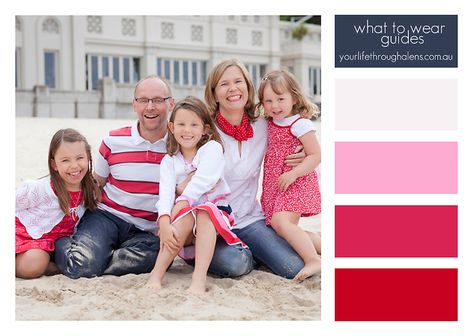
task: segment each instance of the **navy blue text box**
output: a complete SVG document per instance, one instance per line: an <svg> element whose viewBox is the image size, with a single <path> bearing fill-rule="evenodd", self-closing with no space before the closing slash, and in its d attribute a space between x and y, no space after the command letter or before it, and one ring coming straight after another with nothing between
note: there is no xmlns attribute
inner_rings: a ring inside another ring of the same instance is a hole
<svg viewBox="0 0 474 336"><path fill-rule="evenodd" d="M335 15L335 67L457 67L458 32L457 21L457 15Z"/></svg>

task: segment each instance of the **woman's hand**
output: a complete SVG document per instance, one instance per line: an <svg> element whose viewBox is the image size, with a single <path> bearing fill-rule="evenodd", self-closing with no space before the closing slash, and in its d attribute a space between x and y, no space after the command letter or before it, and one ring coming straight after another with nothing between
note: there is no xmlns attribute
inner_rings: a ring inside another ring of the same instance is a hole
<svg viewBox="0 0 474 336"><path fill-rule="evenodd" d="M194 176L195 172L195 171L187 175L187 177L180 183L176 186L176 197L180 196L183 192L193 176Z"/></svg>
<svg viewBox="0 0 474 336"><path fill-rule="evenodd" d="M294 154L289 154L291 155L286 156L284 162L287 166L294 167L301 163L305 159L306 155L304 148L302 145L300 145L296 147Z"/></svg>
<svg viewBox="0 0 474 336"><path fill-rule="evenodd" d="M190 182L196 171L194 171L187 175L187 177L180 183L176 186L176 197L177 197L181 196L189 182ZM206 192L206 194L215 192L217 188L219 181L211 188L211 189Z"/></svg>
<svg viewBox="0 0 474 336"><path fill-rule="evenodd" d="M292 171L289 171L284 173L279 177L278 182L278 187L279 191L283 192L287 190L287 189L297 178L296 174Z"/></svg>
<svg viewBox="0 0 474 336"><path fill-rule="evenodd" d="M219 180L210 190L205 193L205 194L209 194L214 193L217 189L217 187L220 182Z"/></svg>

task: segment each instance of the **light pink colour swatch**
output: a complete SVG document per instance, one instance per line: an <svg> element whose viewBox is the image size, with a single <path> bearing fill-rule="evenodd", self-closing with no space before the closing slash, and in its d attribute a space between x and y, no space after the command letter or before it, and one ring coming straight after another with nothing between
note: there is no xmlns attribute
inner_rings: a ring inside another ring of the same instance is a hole
<svg viewBox="0 0 474 336"><path fill-rule="evenodd" d="M458 179L458 151L456 142L335 142L335 193L340 194L456 194Z"/></svg>

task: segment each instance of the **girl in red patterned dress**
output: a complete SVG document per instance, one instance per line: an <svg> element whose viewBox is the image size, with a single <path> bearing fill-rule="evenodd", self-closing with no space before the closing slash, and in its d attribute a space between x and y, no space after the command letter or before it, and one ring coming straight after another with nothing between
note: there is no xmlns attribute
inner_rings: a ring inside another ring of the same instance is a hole
<svg viewBox="0 0 474 336"><path fill-rule="evenodd" d="M48 164L50 175L33 181L26 181L16 192L15 225L16 229L16 277L29 279L51 274L59 273L56 265L50 260L55 241L63 236L71 235L76 224L84 212L86 207L92 210L97 207L97 199L100 195L99 189L92 176L92 163L90 146L84 136L72 129L61 129L55 133L51 141L49 149Z"/></svg>
<svg viewBox="0 0 474 336"><path fill-rule="evenodd" d="M319 273L321 268L320 251L320 238L318 234L305 231L297 225L300 217L312 216L320 213L320 193L318 179L315 170L321 161L320 147L315 134L314 126L310 120L318 108L308 101L294 76L286 70L271 72L264 76L258 91L259 99L259 107L263 107L265 116L269 118L268 127L268 147L264 160L264 168L263 189L261 199L262 206L268 224L294 248L304 261L305 265L295 277L295 280L301 281L310 276ZM296 147L301 145L305 148L306 157L302 163L292 168L284 164L284 158L288 155L294 153Z"/></svg>

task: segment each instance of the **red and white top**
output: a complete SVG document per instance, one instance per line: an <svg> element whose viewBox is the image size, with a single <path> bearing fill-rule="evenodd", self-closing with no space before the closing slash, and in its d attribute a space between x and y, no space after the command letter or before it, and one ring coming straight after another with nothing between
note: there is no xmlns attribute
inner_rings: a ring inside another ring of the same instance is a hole
<svg viewBox="0 0 474 336"><path fill-rule="evenodd" d="M33 239L37 239L43 236L43 234L50 232L54 227L62 221L65 216L60 207L58 198L52 188L50 176L49 175L40 179L31 181L25 181L16 191L16 200L15 215L23 225L28 233ZM77 220L84 214L85 210L82 201L74 207L70 207L70 211Z"/></svg>
<svg viewBox="0 0 474 336"><path fill-rule="evenodd" d="M299 138L305 134L311 131L316 131L315 126L311 120L306 118L302 118L299 114L297 114L278 120L272 120L273 123L277 125L282 127L289 126L292 134L297 138Z"/></svg>
<svg viewBox="0 0 474 336"><path fill-rule="evenodd" d="M133 125L112 131L101 143L95 165L95 172L100 176L108 180L103 189L102 198L99 208L107 211L145 231L156 231L157 211L155 205L159 198L160 190L160 164L166 153L166 136L153 144L141 137L138 131L138 120Z"/></svg>
<svg viewBox="0 0 474 336"><path fill-rule="evenodd" d="M160 197L156 205L159 215L170 215L172 208L175 203L175 197L176 185L183 181L191 172L195 171L195 174L187 185L182 194L176 201L187 200L190 206L194 206L208 202L218 205L227 205L226 198L230 192L229 186L223 178L224 168L225 164L222 146L218 142L211 140L199 148L192 162L187 162L184 158L181 153L172 156L166 155L161 163L161 172ZM214 187L215 191L208 193Z"/></svg>

